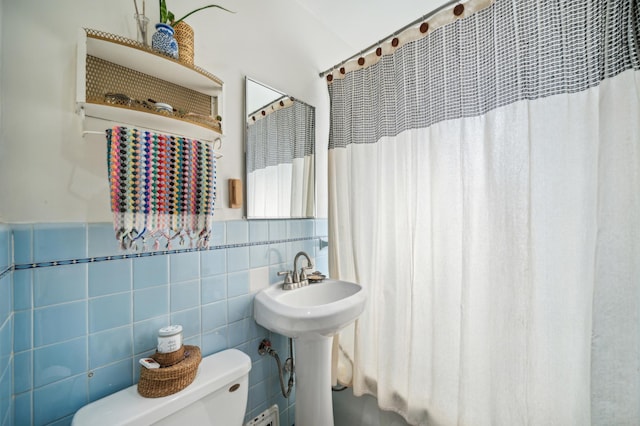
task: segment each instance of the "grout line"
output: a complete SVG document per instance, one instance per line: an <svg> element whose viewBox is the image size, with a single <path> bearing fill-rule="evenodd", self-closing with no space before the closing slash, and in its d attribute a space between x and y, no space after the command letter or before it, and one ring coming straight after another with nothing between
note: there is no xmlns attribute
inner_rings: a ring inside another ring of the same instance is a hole
<svg viewBox="0 0 640 426"><path fill-rule="evenodd" d="M91 400L91 379L93 376L94 369L91 368L90 327L90 272L88 267L86 267L84 272L85 278L84 276L85 325L85 356L86 364L83 373L86 381L85 396L85 400L88 404ZM84 224L83 223L84 233L85 254L89 255L89 236L90 230L88 225ZM35 382L35 363L32 372ZM35 311L32 307L32 313ZM34 324L32 321L32 330Z"/></svg>
<svg viewBox="0 0 640 426"><path fill-rule="evenodd" d="M130 298L130 317L129 332L128 334L130 346L130 351L127 358L131 361L130 363L131 383L134 384L136 379L136 369L134 349L134 332L135 312L135 308L134 304L135 300L134 271L134 266L133 262L129 262L130 264L129 270Z"/></svg>
<svg viewBox="0 0 640 426"><path fill-rule="evenodd" d="M152 252L129 253L118 255L102 256L76 259L29 263L13 265L0 274L0 278L10 271L22 270L45 267L70 265L90 263L115 260L130 259L163 255L217 250L244 247L303 241L327 238L326 236L312 236L258 242L253 242L230 244L211 246L207 248L192 248L167 250Z"/></svg>

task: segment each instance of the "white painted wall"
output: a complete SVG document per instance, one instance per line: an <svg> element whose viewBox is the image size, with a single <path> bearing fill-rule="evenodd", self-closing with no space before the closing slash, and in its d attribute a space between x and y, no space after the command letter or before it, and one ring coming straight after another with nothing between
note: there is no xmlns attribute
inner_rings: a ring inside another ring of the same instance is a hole
<svg viewBox="0 0 640 426"><path fill-rule="evenodd" d="M103 137L92 135L82 138L80 118L75 114L75 53L78 29L85 26L135 39L134 8L131 0L60 0L44 2L40 0L2 0L0 52L0 91L2 95L0 105L0 218L10 223L33 222L102 222L111 220L106 172L106 145ZM317 113L317 129L318 217L327 217L326 152L329 122L328 117L329 101L325 82L317 76L326 62L327 55L312 46L344 47L344 43L328 34L316 18L295 2L284 0L222 1L218 3L238 13L231 14L211 8L191 16L187 21L195 30L195 64L219 76L226 84L223 117L225 136L222 152L225 156L218 164L218 199L215 220L240 219L244 210L225 208L228 204L226 180L230 178L244 178L244 129L243 125L244 77L248 75L315 106ZM201 0L168 0L169 9L179 16L206 3ZM148 0L146 8L152 22L158 19L158 1ZM105 128L104 123L90 123L90 127Z"/></svg>

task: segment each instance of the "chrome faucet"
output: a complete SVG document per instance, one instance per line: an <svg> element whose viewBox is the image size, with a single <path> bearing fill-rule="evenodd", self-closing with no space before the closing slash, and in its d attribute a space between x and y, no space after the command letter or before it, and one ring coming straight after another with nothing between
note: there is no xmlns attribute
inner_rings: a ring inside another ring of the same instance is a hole
<svg viewBox="0 0 640 426"><path fill-rule="evenodd" d="M293 280L294 283L299 283L300 287L308 285L308 281L307 279L305 270L314 268L310 258L306 252L301 251L296 254L294 259L294 263ZM300 272L298 272L297 263L300 256L304 256L307 261L307 267L300 267Z"/></svg>
<svg viewBox="0 0 640 426"><path fill-rule="evenodd" d="M297 253L294 259L294 267L293 271L284 271L278 272L278 275L285 275L283 286L283 290L289 290L299 288L305 286L309 284L306 273L305 271L309 269L314 268L310 258L306 252L302 251ZM298 272L298 260L301 256L305 257L307 261L307 266L302 266ZM293 277L290 276L293 272Z"/></svg>

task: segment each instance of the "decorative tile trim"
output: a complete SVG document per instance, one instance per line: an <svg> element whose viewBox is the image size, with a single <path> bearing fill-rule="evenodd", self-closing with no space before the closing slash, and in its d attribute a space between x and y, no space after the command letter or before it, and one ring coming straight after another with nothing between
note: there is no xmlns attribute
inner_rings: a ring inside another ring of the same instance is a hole
<svg viewBox="0 0 640 426"><path fill-rule="evenodd" d="M147 257L162 255L196 252L234 248L285 243L301 241L326 239L328 236L312 236L310 237L302 237L276 240L219 245L212 246L205 248L195 248L177 249L147 252L128 253L117 255L94 257L77 259L52 261L14 265L0 274L0 279L6 274L13 270L22 270L46 267L67 265L93 263L97 262L117 260Z"/></svg>

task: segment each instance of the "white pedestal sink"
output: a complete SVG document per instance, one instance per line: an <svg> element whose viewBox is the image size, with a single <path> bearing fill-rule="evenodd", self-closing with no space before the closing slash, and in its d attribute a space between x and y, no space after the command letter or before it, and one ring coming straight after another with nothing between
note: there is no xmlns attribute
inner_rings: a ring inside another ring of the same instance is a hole
<svg viewBox="0 0 640 426"><path fill-rule="evenodd" d="M295 345L296 406L295 422L296 426L333 426L333 416L331 386L331 354L332 336L356 319L363 311L366 300L366 293L359 284L336 280L325 280L324 282L290 290L283 290L282 284L274 285L261 291L256 295L254 303L254 316L257 323L270 330L294 339Z"/></svg>

